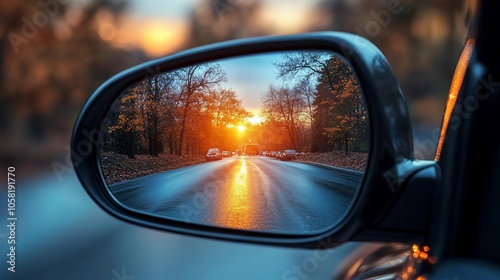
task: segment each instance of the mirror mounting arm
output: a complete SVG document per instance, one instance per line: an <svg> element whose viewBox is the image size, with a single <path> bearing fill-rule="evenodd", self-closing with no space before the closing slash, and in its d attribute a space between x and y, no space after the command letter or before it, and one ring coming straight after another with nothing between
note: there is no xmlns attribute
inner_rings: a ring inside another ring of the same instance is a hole
<svg viewBox="0 0 500 280"><path fill-rule="evenodd" d="M378 224L377 226L366 231L362 231L354 240L367 240L371 241L376 240L387 242L427 242L433 209L435 199L436 190L440 176L439 167L436 161L426 161L426 165L422 168L414 172L407 177L401 183L397 198L393 204Z"/></svg>

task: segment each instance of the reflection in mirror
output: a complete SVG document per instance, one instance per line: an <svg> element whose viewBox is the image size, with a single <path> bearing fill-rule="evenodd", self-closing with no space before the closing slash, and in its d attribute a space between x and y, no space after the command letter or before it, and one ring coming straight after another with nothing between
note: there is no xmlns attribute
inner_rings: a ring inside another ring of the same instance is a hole
<svg viewBox="0 0 500 280"><path fill-rule="evenodd" d="M129 87L116 101L104 122L99 147L99 155L104 177L111 194L124 206L140 212L191 223L238 229L277 233L308 234L332 227L347 213L361 182L368 156L370 135L367 109L361 87L353 69L343 57L332 51L302 51L267 53L236 57L195 65L148 77Z"/></svg>

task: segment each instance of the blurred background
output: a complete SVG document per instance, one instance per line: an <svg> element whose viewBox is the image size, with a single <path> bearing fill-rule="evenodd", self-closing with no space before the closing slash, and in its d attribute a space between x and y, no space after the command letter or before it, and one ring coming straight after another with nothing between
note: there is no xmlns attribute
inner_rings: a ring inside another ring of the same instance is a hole
<svg viewBox="0 0 500 280"><path fill-rule="evenodd" d="M345 1L341 0L285 1L192 0L167 2L156 0L137 1L49 0L43 1L13 0L0 3L0 135L0 156L2 164L12 164L32 169L46 168L55 156L66 156L72 126L83 104L97 86L117 72L139 63L187 48L223 40L263 35L274 35L326 30L353 32L365 36L377 45L388 58L401 84L409 105L414 126L418 158L433 158L432 142L432 130L439 128L449 86L456 62L467 34L467 25L472 5L464 1L443 0L439 1L399 1L391 13L388 5L395 1Z"/></svg>
<svg viewBox="0 0 500 280"><path fill-rule="evenodd" d="M153 0L131 1L107 0L103 1L85 0L11 0L0 2L0 170L6 170L8 166L16 166L17 174L25 183L18 183L18 189L49 188L52 180L61 186L67 184L79 188L77 181L63 176L70 176L70 169L55 171L53 162L66 163L72 127L84 102L100 84L113 75L131 66L187 48L224 40L264 35L275 35L328 30L352 32L367 37L381 49L391 63L407 99L413 122L417 158L433 159L445 103L454 68L468 33L467 27L474 9L474 2L450 0L399 1L393 0L370 0L364 1L330 0L299 1L295 0L197 0L169 1ZM25 216L37 210L25 204ZM1 191L2 206L6 195ZM36 183L42 177L45 184ZM6 172L1 173L0 178L5 178Z"/></svg>

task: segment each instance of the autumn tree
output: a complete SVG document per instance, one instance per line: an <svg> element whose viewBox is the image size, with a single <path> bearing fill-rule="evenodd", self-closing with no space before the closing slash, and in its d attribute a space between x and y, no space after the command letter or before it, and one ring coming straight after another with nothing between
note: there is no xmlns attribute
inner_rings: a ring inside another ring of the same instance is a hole
<svg viewBox="0 0 500 280"><path fill-rule="evenodd" d="M143 104L143 95L146 90L148 82L145 80L140 83L132 87L118 100L109 114L108 113L108 118L113 123L104 131L105 135L101 145L105 148L119 152L126 153L129 158L134 159L136 152L136 145L137 135L143 131L145 126L146 121L142 112Z"/></svg>
<svg viewBox="0 0 500 280"><path fill-rule="evenodd" d="M135 85L129 88L119 101L108 117L113 121L109 128L109 137L105 138L107 142L103 145L104 149L127 153L132 159L136 150L154 156L166 150L172 154L197 154L210 145L217 145L231 142L227 128L244 122L246 118L250 117L250 113L243 109L241 100L237 99L236 93L232 90L223 88L221 84L227 80L225 73L217 63L205 63L191 66L145 78Z"/></svg>
<svg viewBox="0 0 500 280"><path fill-rule="evenodd" d="M173 86L174 80L173 73L166 73L146 78L129 88L119 100L108 116L113 123L109 128L105 139L110 140L102 144L108 149L122 152L125 145L128 157L133 158L135 153L136 147L140 148L140 152L145 152L153 156L158 156L164 149L164 139L165 131L171 132L167 128L171 126L175 123L174 111L176 107L175 102L175 94ZM127 142L127 145L122 144L125 138ZM122 136L126 133L126 137ZM110 141L114 142L114 145Z"/></svg>
<svg viewBox="0 0 500 280"><path fill-rule="evenodd" d="M206 98L206 109L211 115L212 125L214 129L216 138L215 141L215 145L225 147L234 145L230 145L232 133L231 128L244 123L246 118L250 118L252 114L244 109L242 105L242 101L238 99L235 91L231 89L225 89L217 89L210 91Z"/></svg>
<svg viewBox="0 0 500 280"><path fill-rule="evenodd" d="M297 81L295 87L301 94L302 98L306 103L311 123L310 127L312 141L310 150L314 152L323 152L330 151L343 145L345 152L349 152L349 143L354 142L353 149L358 150L364 149L366 138L363 133L368 133L367 122L367 115L360 86L350 65L336 54L323 51L302 51L285 53L282 60L274 63L277 69L277 76L284 81ZM315 90L312 85L316 83Z"/></svg>
<svg viewBox="0 0 500 280"><path fill-rule="evenodd" d="M328 151L336 148L340 149L342 145L346 154L351 150L366 151L369 131L368 130L368 116L363 94L361 87L350 65L336 56L332 56L325 67L317 85L316 94L314 102L315 110L313 118L315 126L312 149L314 151ZM350 143L355 144L350 147Z"/></svg>

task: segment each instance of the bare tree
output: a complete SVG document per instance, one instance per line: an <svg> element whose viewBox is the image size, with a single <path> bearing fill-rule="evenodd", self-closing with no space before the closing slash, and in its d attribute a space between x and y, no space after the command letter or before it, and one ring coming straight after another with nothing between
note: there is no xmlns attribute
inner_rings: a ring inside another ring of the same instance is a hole
<svg viewBox="0 0 500 280"><path fill-rule="evenodd" d="M180 86L180 101L181 105L180 126L180 130L178 146L177 150L178 154L182 153L184 138L186 131L186 124L191 112L190 111L193 104L200 104L204 99L204 95L209 93L210 90L221 83L227 81L226 73L221 68L219 64L213 63L208 63L204 64L200 64L184 68L175 72Z"/></svg>
<svg viewBox="0 0 500 280"><path fill-rule="evenodd" d="M328 68L328 60L332 57L332 53L323 51L299 51L297 52L292 52L284 53L282 61L273 63L277 68L278 73L277 76L285 81L287 80L301 78L311 81L315 81L325 73L329 78L330 73L324 71ZM332 84L334 82L333 77L329 80Z"/></svg>
<svg viewBox="0 0 500 280"><path fill-rule="evenodd" d="M267 119L268 119L272 122L279 124L285 128L288 134L291 145L296 149L298 148L297 144L298 130L301 119L306 106L299 90L295 88L278 87L270 85L267 91L263 95L263 106L264 108L263 112Z"/></svg>

